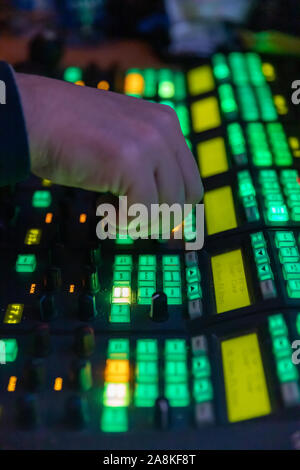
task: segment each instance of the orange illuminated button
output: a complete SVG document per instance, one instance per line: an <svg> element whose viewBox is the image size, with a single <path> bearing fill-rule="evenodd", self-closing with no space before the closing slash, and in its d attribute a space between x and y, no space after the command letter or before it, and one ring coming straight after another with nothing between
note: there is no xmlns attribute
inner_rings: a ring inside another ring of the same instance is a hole
<svg viewBox="0 0 300 470"><path fill-rule="evenodd" d="M106 363L105 372L105 382L112 383L124 383L129 381L130 371L129 365L129 361L127 360L121 360L107 359Z"/></svg>
<svg viewBox="0 0 300 470"><path fill-rule="evenodd" d="M128 94L141 95L144 93L144 89L145 85L143 76L141 74L137 73L130 73L125 77L124 90L125 94Z"/></svg>
<svg viewBox="0 0 300 470"><path fill-rule="evenodd" d="M98 89L105 90L109 90L110 86L108 82L106 80L102 80L98 82L97 87Z"/></svg>

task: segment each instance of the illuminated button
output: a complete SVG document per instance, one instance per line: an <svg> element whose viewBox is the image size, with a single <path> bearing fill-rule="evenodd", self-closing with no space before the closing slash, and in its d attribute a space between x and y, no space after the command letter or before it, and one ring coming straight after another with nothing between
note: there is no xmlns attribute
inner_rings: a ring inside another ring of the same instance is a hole
<svg viewBox="0 0 300 470"><path fill-rule="evenodd" d="M221 124L221 118L217 99L214 97L210 97L205 99L196 101L191 104L191 112L193 128L196 133L207 131L207 130L219 127Z"/></svg>
<svg viewBox="0 0 300 470"><path fill-rule="evenodd" d="M279 222L277 221L283 222L287 222L289 219L289 215L287 209L285 205L281 206L274 206L274 205L268 208L267 217L270 222Z"/></svg>
<svg viewBox="0 0 300 470"><path fill-rule="evenodd" d="M192 360L192 372L194 377L197 378L201 378L210 376L211 371L210 366L210 364L208 359L204 354L203 356L193 357Z"/></svg>
<svg viewBox="0 0 300 470"><path fill-rule="evenodd" d="M280 381L281 382L287 382L291 381L298 380L298 372L292 361L291 357L286 357L288 358L283 358L278 360L276 366L277 364L277 374Z"/></svg>
<svg viewBox="0 0 300 470"><path fill-rule="evenodd" d="M124 93L128 95L141 96L143 95L145 86L145 82L143 77L141 73L137 73L131 72L133 73L128 73L125 78L124 87Z"/></svg>
<svg viewBox="0 0 300 470"><path fill-rule="evenodd" d="M202 142L200 142L197 146L198 159L201 177L205 178L214 175L222 173L228 171L228 164L225 145L223 137L218 137Z"/></svg>
<svg viewBox="0 0 300 470"><path fill-rule="evenodd" d="M177 101L184 100L186 97L186 87L185 76L183 72L179 71L174 71L173 75L173 79L175 87L175 93L174 97Z"/></svg>
<svg viewBox="0 0 300 470"><path fill-rule="evenodd" d="M265 264L260 264L257 266L257 270L258 276L261 281L269 279L273 279L273 274L269 264L267 263L263 263Z"/></svg>
<svg viewBox="0 0 300 470"><path fill-rule="evenodd" d="M222 81L230 78L230 70L227 64L226 58L223 54L219 53L212 55L212 57L213 71L214 75L218 81Z"/></svg>
<svg viewBox="0 0 300 470"><path fill-rule="evenodd" d="M256 333L252 333L247 335L234 338L228 340L222 341L221 345L224 376L227 407L228 418L229 422L237 422L270 414L271 410L271 406L266 381L258 339ZM249 379L252 385L249 388Z"/></svg>
<svg viewBox="0 0 300 470"><path fill-rule="evenodd" d="M265 247L265 241L264 236L262 232L256 232L258 233L251 234L251 241L253 248L257 249Z"/></svg>
<svg viewBox="0 0 300 470"><path fill-rule="evenodd" d="M165 366L165 377L166 383L177 383L186 382L188 377L186 361L179 361L167 360Z"/></svg>
<svg viewBox="0 0 300 470"><path fill-rule="evenodd" d="M209 65L205 65L189 70L187 74L187 80L189 92L191 96L195 96L212 91L215 87L215 85L211 68Z"/></svg>
<svg viewBox="0 0 300 470"><path fill-rule="evenodd" d="M134 242L133 238L132 240L128 235L125 235L117 233L116 240L116 244L121 245L132 245Z"/></svg>
<svg viewBox="0 0 300 470"><path fill-rule="evenodd" d="M150 360L148 361L153 361L158 359L158 349L157 340L151 339L139 339L141 340L137 340L137 345L136 354L137 360L145 361Z"/></svg>
<svg viewBox="0 0 300 470"><path fill-rule="evenodd" d="M135 405L137 407L154 407L156 399L157 399L159 394L158 385L157 383L137 383L135 389L134 395Z"/></svg>
<svg viewBox="0 0 300 470"><path fill-rule="evenodd" d="M241 116L243 120L248 122L253 121L257 121L259 118L259 112L253 90L250 86L246 85L241 86L237 87L237 94L240 107Z"/></svg>
<svg viewBox="0 0 300 470"><path fill-rule="evenodd" d="M50 192L46 190L37 190L39 191L35 191L33 195L32 202L33 207L38 208L47 208L51 205L52 201L52 197Z"/></svg>
<svg viewBox="0 0 300 470"><path fill-rule="evenodd" d="M4 364L10 362L14 362L16 359L18 351L18 347L17 340L13 338L3 338L1 339L0 340L0 364Z"/></svg>
<svg viewBox="0 0 300 470"><path fill-rule="evenodd" d="M296 244L293 232L283 232L277 231L275 235L275 241L277 248L288 247L292 247Z"/></svg>
<svg viewBox="0 0 300 470"><path fill-rule="evenodd" d="M196 283L188 284L187 287L187 296L189 300L194 300L198 298L202 298L202 290L200 285L197 281Z"/></svg>
<svg viewBox="0 0 300 470"><path fill-rule="evenodd" d="M290 298L293 298L300 299L300 280L289 280L287 283L287 291Z"/></svg>
<svg viewBox="0 0 300 470"><path fill-rule="evenodd" d="M193 385L193 396L196 403L200 403L210 401L213 399L213 390L211 382L212 381L208 378L203 378L199 379L195 379Z"/></svg>
<svg viewBox="0 0 300 470"><path fill-rule="evenodd" d="M108 407L104 407L103 410L101 420L101 432L128 432L128 417L126 408L122 407L118 408Z"/></svg>
<svg viewBox="0 0 300 470"><path fill-rule="evenodd" d="M197 266L193 266L193 267L186 268L186 281L189 283L199 282L201 279L200 271L199 270Z"/></svg>
<svg viewBox="0 0 300 470"><path fill-rule="evenodd" d="M110 315L109 320L111 323L129 323L130 321L130 306L127 304L112 304L111 307Z"/></svg>
<svg viewBox="0 0 300 470"><path fill-rule="evenodd" d="M139 271L138 274L138 286L141 287L155 287L156 285L156 272L154 271Z"/></svg>
<svg viewBox="0 0 300 470"><path fill-rule="evenodd" d="M120 286L124 285L129 287L130 286L131 278L131 272L129 271L114 271L113 278L113 284L116 286Z"/></svg>
<svg viewBox="0 0 300 470"><path fill-rule="evenodd" d="M186 343L184 339L169 339L165 341L165 353L166 359L181 360L185 360L186 358Z"/></svg>
<svg viewBox="0 0 300 470"><path fill-rule="evenodd" d="M231 85L226 83L219 86L218 91L219 93L221 109L226 118L229 120L235 119L237 114L238 109L234 94L233 89Z"/></svg>
<svg viewBox="0 0 300 470"><path fill-rule="evenodd" d="M33 254L29 254L23 255L19 254L17 258L16 265L16 271L18 272L27 273L31 273L35 271L36 267L36 256Z"/></svg>
<svg viewBox="0 0 300 470"><path fill-rule="evenodd" d="M105 372L105 382L114 383L121 383L128 382L129 380L130 369L129 368L129 361L127 360L113 359L107 359L106 363Z"/></svg>
<svg viewBox="0 0 300 470"><path fill-rule="evenodd" d="M9 304L7 307L5 315L3 322L5 323L12 324L16 324L21 322L22 317L24 308L24 304Z"/></svg>
<svg viewBox="0 0 300 470"><path fill-rule="evenodd" d="M267 252L265 248L259 248L254 250L254 255L256 264L267 263L269 263L269 257Z"/></svg>
<svg viewBox="0 0 300 470"><path fill-rule="evenodd" d="M163 270L173 270L172 267L176 268L177 269L175 270L180 269L180 257L176 255L164 255L163 258Z"/></svg>
<svg viewBox="0 0 300 470"><path fill-rule="evenodd" d="M82 80L82 70L78 67L72 66L65 69L63 77L65 81L71 82L75 83L74 82Z"/></svg>
<svg viewBox="0 0 300 470"><path fill-rule="evenodd" d="M137 361L136 368L136 378L137 382L141 382L143 383L150 382L150 383L154 382L158 380L158 365L157 361L150 361L146 360L148 361Z"/></svg>
<svg viewBox="0 0 300 470"><path fill-rule="evenodd" d="M155 287L142 287L138 288L138 304L143 305L151 305L152 297L155 292Z"/></svg>
<svg viewBox="0 0 300 470"><path fill-rule="evenodd" d="M156 269L156 256L154 255L140 255L139 258L139 269L142 271L148 270L155 271Z"/></svg>
<svg viewBox="0 0 300 470"><path fill-rule="evenodd" d="M246 146L244 135L241 125L235 122L228 125L227 127L228 139L233 157L237 165L243 165L248 163L247 151Z"/></svg>
<svg viewBox="0 0 300 470"><path fill-rule="evenodd" d="M273 315L268 318L268 322L270 334L273 336L286 336L288 332L286 324L282 314L276 314L278 315Z"/></svg>
<svg viewBox="0 0 300 470"><path fill-rule="evenodd" d="M287 280L298 279L300 280L300 263L285 263L283 266L283 274L285 279Z"/></svg>
<svg viewBox="0 0 300 470"><path fill-rule="evenodd" d="M239 308L245 307L251 304L245 272L241 249L233 251L211 257L211 261L216 301L216 309L218 314L221 313Z"/></svg>
<svg viewBox="0 0 300 470"><path fill-rule="evenodd" d="M110 339L108 343L108 357L111 359L129 359L129 340L127 339Z"/></svg>
<svg viewBox="0 0 300 470"><path fill-rule="evenodd" d="M278 117L276 109L273 102L273 98L270 89L268 85L263 85L255 87L256 94L258 101L261 114L261 117L263 121L275 121Z"/></svg>
<svg viewBox="0 0 300 470"><path fill-rule="evenodd" d="M228 57L229 63L231 68L233 80L235 84L240 85L244 84L249 82L248 70L244 54L240 52L233 52L228 55Z"/></svg>
<svg viewBox="0 0 300 470"><path fill-rule="evenodd" d="M168 399L171 407L186 407L190 404L190 399L188 385L187 383L181 383L175 384L167 383L165 387L165 395L167 399Z"/></svg>
<svg viewBox="0 0 300 470"><path fill-rule="evenodd" d="M171 81L164 80L164 81L159 82L158 89L158 94L161 98L168 99L173 98L175 93L175 87L173 82Z"/></svg>
<svg viewBox="0 0 300 470"><path fill-rule="evenodd" d="M164 271L163 274L163 282L165 287L172 287L176 286L180 287L181 285L181 275L180 271Z"/></svg>
<svg viewBox="0 0 300 470"><path fill-rule="evenodd" d="M118 287L113 287L112 299L112 303L125 303L130 304L131 302L131 291L129 287L120 287L116 286Z"/></svg>
<svg viewBox="0 0 300 470"><path fill-rule="evenodd" d="M276 75L274 67L271 63L266 62L262 64L262 71L267 81L273 81L276 79Z"/></svg>
<svg viewBox="0 0 300 470"><path fill-rule="evenodd" d="M293 208L295 206L300 206L300 194L293 193L288 195L287 203L289 207Z"/></svg>
<svg viewBox="0 0 300 470"><path fill-rule="evenodd" d="M106 81L106 80L102 80L97 83L97 89L105 90L109 90L110 87L109 82Z"/></svg>
<svg viewBox="0 0 300 470"><path fill-rule="evenodd" d="M195 299L193 300L189 300L188 303L188 311L189 319L192 320L193 320L203 315L203 307L202 300L200 299Z"/></svg>
<svg viewBox="0 0 300 470"><path fill-rule="evenodd" d="M125 407L129 405L129 383L105 383L104 386L103 398L103 402L104 406L119 407Z"/></svg>
<svg viewBox="0 0 300 470"><path fill-rule="evenodd" d="M295 247L281 247L283 248L279 248L279 258L281 263L291 262L295 262L299 261L299 252L297 248Z"/></svg>
<svg viewBox="0 0 300 470"><path fill-rule="evenodd" d="M295 222L299 222L300 220L300 205L298 206L296 206L292 207L291 214L291 219Z"/></svg>
<svg viewBox="0 0 300 470"><path fill-rule="evenodd" d="M262 70L262 65L260 57L257 53L250 52L246 54L246 60L248 68L249 73L250 81L253 85L258 86L264 84L266 80Z"/></svg>
<svg viewBox="0 0 300 470"><path fill-rule="evenodd" d="M225 186L220 188L214 189L206 192L204 196L205 216L206 218L207 234L210 235L237 228L237 222L235 209L231 186Z"/></svg>
<svg viewBox="0 0 300 470"><path fill-rule="evenodd" d="M180 287L165 287L164 285L164 292L167 296L167 301L169 305L180 305L182 304L181 289Z"/></svg>
<svg viewBox="0 0 300 470"><path fill-rule="evenodd" d="M291 356L291 346L287 337L285 336L278 336L273 339L273 351L275 355L277 358L281 358L287 356Z"/></svg>
<svg viewBox="0 0 300 470"><path fill-rule="evenodd" d="M181 104L177 104L175 109L181 128L181 130L184 136L186 136L190 134L190 121L189 114L188 110L186 106Z"/></svg>
<svg viewBox="0 0 300 470"><path fill-rule="evenodd" d="M115 270L131 270L132 268L132 256L130 255L116 255L115 258L114 262L114 266Z"/></svg>
<svg viewBox="0 0 300 470"><path fill-rule="evenodd" d="M24 242L27 245L37 245L39 244L41 239L41 235L42 231L40 229L36 229L32 228L27 231Z"/></svg>

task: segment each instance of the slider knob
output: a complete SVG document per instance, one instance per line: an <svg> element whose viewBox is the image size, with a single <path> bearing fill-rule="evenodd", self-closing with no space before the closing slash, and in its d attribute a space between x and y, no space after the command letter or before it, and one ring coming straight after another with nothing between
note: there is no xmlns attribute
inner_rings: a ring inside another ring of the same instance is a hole
<svg viewBox="0 0 300 470"><path fill-rule="evenodd" d="M71 382L74 387L79 391L87 391L91 389L93 384L92 371L91 364L89 360L81 359L73 363L71 373Z"/></svg>
<svg viewBox="0 0 300 470"><path fill-rule="evenodd" d="M157 292L152 295L152 300L151 304L150 317L153 321L158 322L163 322L167 320L168 320L168 310L167 295L163 292Z"/></svg>
<svg viewBox="0 0 300 470"><path fill-rule="evenodd" d="M56 298L54 294L46 293L48 294L43 295L40 300L40 316L42 321L49 321L55 319L58 315L58 310Z"/></svg>
<svg viewBox="0 0 300 470"><path fill-rule="evenodd" d="M162 430L166 430L169 428L170 422L170 408L169 403L167 399L163 397L156 399L155 406L155 423L158 429Z"/></svg>

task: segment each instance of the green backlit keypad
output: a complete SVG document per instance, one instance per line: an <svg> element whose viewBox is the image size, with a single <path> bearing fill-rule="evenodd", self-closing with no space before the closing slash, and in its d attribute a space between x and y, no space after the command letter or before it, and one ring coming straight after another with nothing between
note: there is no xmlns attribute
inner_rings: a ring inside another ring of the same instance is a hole
<svg viewBox="0 0 300 470"><path fill-rule="evenodd" d="M280 261L282 269L282 273L283 277L286 282L286 288L289 298L294 299L300 299L300 255L298 247L293 232L289 231L276 231L274 236L275 244L277 248L278 252L278 257Z"/></svg>
<svg viewBox="0 0 300 470"><path fill-rule="evenodd" d="M167 296L167 300L169 305L182 305L181 280L181 272L180 257L177 255L163 255L162 259L163 281L163 288L164 292Z"/></svg>
<svg viewBox="0 0 300 470"><path fill-rule="evenodd" d="M254 222L260 219L260 215L257 203L256 193L252 178L248 170L244 170L237 173L238 182L239 194L244 208L246 218L248 222Z"/></svg>
<svg viewBox="0 0 300 470"><path fill-rule="evenodd" d="M257 274L259 281L262 295L265 300L277 296L277 293L274 281L274 277L270 262L268 251L267 243L265 238L263 232L257 232L250 235L253 254L254 259L256 266Z"/></svg>

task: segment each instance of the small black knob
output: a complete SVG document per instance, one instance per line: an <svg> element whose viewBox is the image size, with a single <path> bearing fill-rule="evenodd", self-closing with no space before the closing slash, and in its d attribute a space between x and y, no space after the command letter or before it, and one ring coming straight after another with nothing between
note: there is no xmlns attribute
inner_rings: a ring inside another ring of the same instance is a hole
<svg viewBox="0 0 300 470"><path fill-rule="evenodd" d="M86 391L91 389L93 384L92 371L91 365L90 361L84 359L80 359L73 362L70 375L71 384L73 385L76 390L81 391Z"/></svg>
<svg viewBox="0 0 300 470"><path fill-rule="evenodd" d="M86 326L78 328L75 334L75 350L80 357L86 358L88 357L94 352L95 348L95 337L93 328L92 328L88 326Z"/></svg>
<svg viewBox="0 0 300 470"><path fill-rule="evenodd" d="M39 417L36 396L32 394L28 393L19 398L17 405L17 418L19 423L22 427L31 428L35 427L38 423Z"/></svg>
<svg viewBox="0 0 300 470"><path fill-rule="evenodd" d="M43 295L40 300L40 316L42 321L49 321L55 319L58 315L58 308L56 298L54 294L46 293L48 294Z"/></svg>
<svg viewBox="0 0 300 470"><path fill-rule="evenodd" d="M168 310L167 295L163 292L157 292L152 295L152 300L150 313L150 317L153 321L158 322L162 322L168 320Z"/></svg>
<svg viewBox="0 0 300 470"><path fill-rule="evenodd" d="M84 266L84 274L83 285L86 292L90 294L95 294L99 292L100 288L98 274L97 269L94 265Z"/></svg>
<svg viewBox="0 0 300 470"><path fill-rule="evenodd" d="M47 291L53 291L57 290L61 288L62 282L61 269L55 266L51 266L47 268L44 278L44 286Z"/></svg>
<svg viewBox="0 0 300 470"><path fill-rule="evenodd" d="M86 321L94 319L98 314L96 306L96 299L94 295L90 294L81 294L79 297L78 301L79 315L79 319L83 321Z"/></svg>
<svg viewBox="0 0 300 470"><path fill-rule="evenodd" d="M43 386L45 385L46 377L46 372L45 365L43 359L33 359L28 366L28 367L25 374L27 386L30 391L38 391L42 390Z"/></svg>
<svg viewBox="0 0 300 470"><path fill-rule="evenodd" d="M34 356L39 357L44 357L48 355L50 351L51 347L51 343L50 330L48 324L41 324L36 327L34 331L33 342L33 352Z"/></svg>
<svg viewBox="0 0 300 470"><path fill-rule="evenodd" d="M67 399L66 403L66 407L65 409L67 422L72 426L80 429L85 427L89 423L88 403L86 399L80 396L72 396Z"/></svg>
<svg viewBox="0 0 300 470"><path fill-rule="evenodd" d="M156 399L155 406L155 423L158 429L162 430L166 430L169 428L170 422L170 408L169 403L167 399L163 397Z"/></svg>

